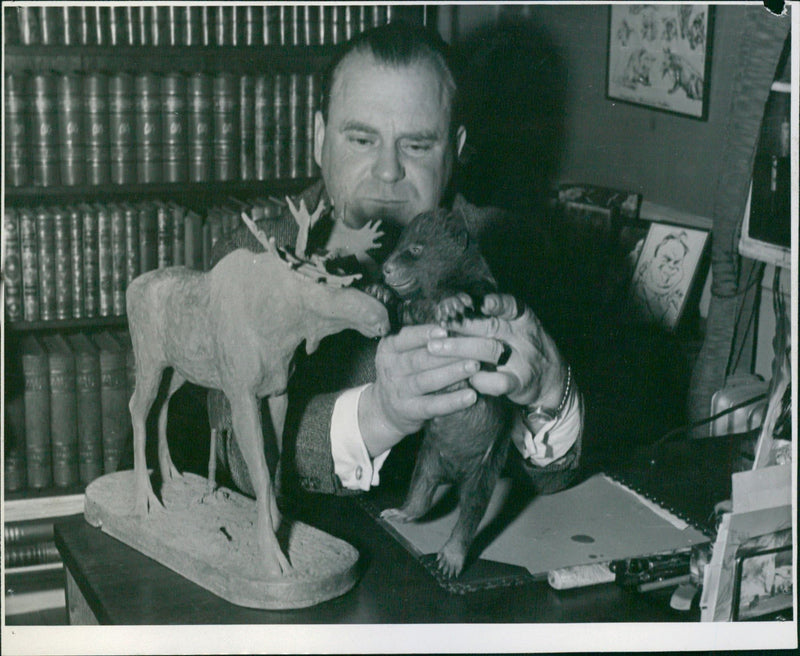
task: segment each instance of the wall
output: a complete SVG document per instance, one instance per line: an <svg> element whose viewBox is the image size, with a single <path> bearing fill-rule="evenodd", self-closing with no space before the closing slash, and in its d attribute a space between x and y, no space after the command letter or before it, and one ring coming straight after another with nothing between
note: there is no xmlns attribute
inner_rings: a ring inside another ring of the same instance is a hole
<svg viewBox="0 0 800 656"><path fill-rule="evenodd" d="M605 99L609 9L607 5L533 5L515 9L518 14L547 33L557 50L567 76L564 81L563 134L559 164L556 174L558 180L587 182L637 191L648 201L700 216L710 217L713 210L713 184L721 164L720 151L724 141L733 80L736 73L735 51L739 37L738 24L744 7L716 7L711 71L709 116L706 122ZM509 11L498 6L462 5L439 13L442 32L455 43L468 38L477 30L493 23L498 14Z"/></svg>

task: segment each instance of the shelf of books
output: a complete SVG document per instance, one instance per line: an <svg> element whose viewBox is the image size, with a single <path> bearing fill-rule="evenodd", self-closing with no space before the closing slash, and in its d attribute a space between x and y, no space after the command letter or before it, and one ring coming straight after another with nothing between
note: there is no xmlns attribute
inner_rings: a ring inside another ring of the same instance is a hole
<svg viewBox="0 0 800 656"><path fill-rule="evenodd" d="M83 511L83 490L95 477L115 470L132 440L127 403L134 383L133 360L125 316L125 289L136 276L152 269L175 265L208 270L213 245L238 227L242 211L258 219L282 212L286 195L302 191L318 174L313 152L314 118L320 102L322 75L340 43L369 27L396 20L424 23L432 10L422 5L121 6L111 4L4 7L4 154L3 263L5 324L4 508L6 567L36 567L53 561L52 519Z"/></svg>

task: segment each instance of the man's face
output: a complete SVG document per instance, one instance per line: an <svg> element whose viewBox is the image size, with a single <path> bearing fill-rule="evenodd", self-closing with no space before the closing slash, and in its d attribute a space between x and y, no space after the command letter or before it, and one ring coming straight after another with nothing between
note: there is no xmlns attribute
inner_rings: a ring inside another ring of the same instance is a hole
<svg viewBox="0 0 800 656"><path fill-rule="evenodd" d="M381 219L405 226L417 213L437 208L450 177L453 155L449 140L450 102L446 86L433 66L425 62L399 67L382 66L368 53L352 53L340 64L331 93L327 125L319 111L315 118L315 156L337 215L350 227L359 228L371 219ZM458 128L457 141L459 151L465 136L464 128Z"/></svg>

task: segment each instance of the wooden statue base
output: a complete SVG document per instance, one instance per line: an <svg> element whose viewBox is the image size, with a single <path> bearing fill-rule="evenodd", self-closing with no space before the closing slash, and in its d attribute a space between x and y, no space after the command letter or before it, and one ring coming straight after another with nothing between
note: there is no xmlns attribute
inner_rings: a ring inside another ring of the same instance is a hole
<svg viewBox="0 0 800 656"><path fill-rule="evenodd" d="M269 577L259 569L259 547L256 537L256 502L224 487L208 494L205 479L190 473L162 485L161 493L164 509L152 510L147 517L133 516L134 472L130 470L106 475L95 480L86 488L84 514L89 523L233 604L260 609L287 609L307 607L340 596L352 588L357 579L358 551L347 543L299 521L284 519L277 538L294 569L289 575Z"/></svg>

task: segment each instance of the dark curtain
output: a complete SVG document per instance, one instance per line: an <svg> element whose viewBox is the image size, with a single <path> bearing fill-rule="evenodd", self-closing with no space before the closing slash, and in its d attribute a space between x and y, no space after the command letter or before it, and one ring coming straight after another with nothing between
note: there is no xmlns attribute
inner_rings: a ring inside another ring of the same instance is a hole
<svg viewBox="0 0 800 656"><path fill-rule="evenodd" d="M705 339L693 371L688 400L688 411L690 422L708 417L712 395L723 386L727 376L737 371L744 371L753 365L751 354L755 314L763 266L738 255L738 243L762 117L772 81L789 31L790 19L788 15L778 16L765 9L761 3L754 3L743 13L738 36L737 71L728 118L727 138L722 155L723 166L716 186L713 210L712 259L713 282ZM697 436L708 434L708 426L697 428Z"/></svg>

